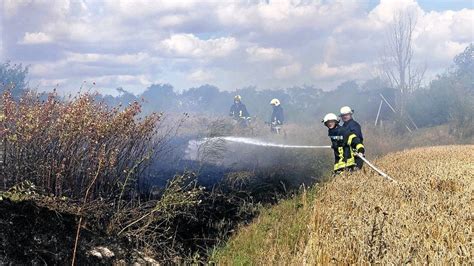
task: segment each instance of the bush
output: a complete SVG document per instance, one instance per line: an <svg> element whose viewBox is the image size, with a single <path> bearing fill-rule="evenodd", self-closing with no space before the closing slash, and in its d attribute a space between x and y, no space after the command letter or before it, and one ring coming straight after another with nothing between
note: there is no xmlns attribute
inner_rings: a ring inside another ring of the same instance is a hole
<svg viewBox="0 0 474 266"><path fill-rule="evenodd" d="M160 115L153 114L139 119L140 106L136 101L121 111L120 107L110 108L100 102L94 101L92 94L82 94L64 101L60 99L56 93L51 93L44 102L36 92L27 92L17 101L13 99L11 93L6 92L2 99L4 116L1 130L4 141L4 167L2 171L4 189L27 179L54 196L65 196L75 199L81 198L89 185L93 183L90 199L101 197L104 198L136 192L137 179L153 149L153 138Z"/></svg>

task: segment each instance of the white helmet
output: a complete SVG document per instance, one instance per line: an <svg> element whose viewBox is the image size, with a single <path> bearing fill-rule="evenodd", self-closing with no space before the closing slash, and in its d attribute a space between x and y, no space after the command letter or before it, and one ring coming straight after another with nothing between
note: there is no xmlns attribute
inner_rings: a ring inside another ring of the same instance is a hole
<svg viewBox="0 0 474 266"><path fill-rule="evenodd" d="M271 100L270 103L271 105L278 106L280 105L280 101L277 99L275 98Z"/></svg>
<svg viewBox="0 0 474 266"><path fill-rule="evenodd" d="M354 111L348 106L343 106L340 110L340 115L353 114Z"/></svg>
<svg viewBox="0 0 474 266"><path fill-rule="evenodd" d="M339 120L338 116L336 114L332 113L329 113L325 115L322 121L324 123L328 122L329 121L333 120L338 122Z"/></svg>

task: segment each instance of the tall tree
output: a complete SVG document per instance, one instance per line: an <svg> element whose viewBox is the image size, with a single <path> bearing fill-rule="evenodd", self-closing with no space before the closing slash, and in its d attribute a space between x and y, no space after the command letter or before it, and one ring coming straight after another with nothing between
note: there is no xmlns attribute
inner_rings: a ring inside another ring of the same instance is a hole
<svg viewBox="0 0 474 266"><path fill-rule="evenodd" d="M407 99L408 95L421 86L426 67L415 66L413 62L413 34L417 22L415 14L408 11L404 11L395 16L392 23L387 30L386 41L382 58L382 73L393 88L397 90L396 99L396 104L398 111L401 116L405 116Z"/></svg>

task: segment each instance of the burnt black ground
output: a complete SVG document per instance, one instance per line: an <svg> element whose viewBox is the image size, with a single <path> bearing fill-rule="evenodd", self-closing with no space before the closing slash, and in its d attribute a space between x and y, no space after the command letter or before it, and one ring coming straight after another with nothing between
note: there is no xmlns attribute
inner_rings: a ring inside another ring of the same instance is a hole
<svg viewBox="0 0 474 266"><path fill-rule="evenodd" d="M0 265L59 265L70 264L78 218L73 215L55 212L44 207L37 206L34 202L30 201L13 202L7 199L0 201ZM127 258L128 249L122 248L121 244L95 232L95 234L85 229L81 231L80 243L77 253L77 261L79 265L103 264L107 265L113 262L105 260L97 260L95 257L87 256L87 251L93 247L102 244L112 248L116 255L115 259L122 257Z"/></svg>

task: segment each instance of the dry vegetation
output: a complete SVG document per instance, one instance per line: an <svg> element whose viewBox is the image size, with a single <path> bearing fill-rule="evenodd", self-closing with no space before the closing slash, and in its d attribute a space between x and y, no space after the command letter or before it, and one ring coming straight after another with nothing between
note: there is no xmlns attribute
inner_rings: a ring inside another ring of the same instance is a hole
<svg viewBox="0 0 474 266"><path fill-rule="evenodd" d="M46 100L41 99L41 95L31 92L26 93L17 102L7 91L2 98L4 117L0 126L1 136L4 140L5 153L4 164L0 171L4 190L25 180L30 181L50 194L59 197L64 196L75 199L81 199L89 187L91 200L98 198L107 198L118 195L125 196L136 194L137 178L155 148L153 138L161 116L154 114L140 119L141 106L135 102L124 108L119 107L111 108L100 102L94 100L94 95L82 94L65 101L54 93L49 94Z"/></svg>
<svg viewBox="0 0 474 266"><path fill-rule="evenodd" d="M177 220L185 220L194 214L188 209L198 204L201 188L186 174L177 176L169 181L167 186L159 190L154 198L144 197L140 188L143 173L152 157L158 157L166 147L166 143L179 123L169 129L161 129L161 114L141 115L141 106L137 101L125 107L110 107L95 99L95 95L86 93L65 100L53 92L46 97L29 90L17 101L8 91L3 95L0 126L0 137L3 141L3 163L0 172L1 181L0 202L6 210L0 222L4 224L0 231L0 238L3 244L0 248L0 263L5 262L22 264L41 261L47 264L69 261L85 263L87 250L92 245L80 238L81 230L86 237L89 231L97 234L97 239L110 237L117 241L124 241L137 250L150 250L150 254L160 253L163 258L176 253L179 247L164 248L174 242ZM69 219L57 219L58 231L67 236L60 246L52 238L41 242L42 233L52 234L57 232L38 232L43 228L51 228L44 224L47 220L30 213L22 213L20 208L7 208L11 205L27 203L44 212L52 211ZM63 222L78 229L61 231L59 224ZM22 229L12 236L13 227ZM27 226L36 223L35 229ZM66 238L75 234L75 239ZM32 237L34 241L23 241ZM42 252L43 248L50 253Z"/></svg>
<svg viewBox="0 0 474 266"><path fill-rule="evenodd" d="M229 152L240 168L227 169L223 172L209 172L215 183L212 187L204 188L195 179L205 171L209 164L204 164L194 173L182 171L164 174L168 184L158 187L147 187L146 181L157 178L159 172L148 172L150 162L173 162L173 152L179 153L171 139L181 139L235 135L261 138L272 142L315 145L327 145L326 130L319 122L306 126L291 124L285 125L282 135L273 135L263 121L256 120L247 128L239 128L228 118L213 119L185 114L164 117L160 114L142 115L140 103L135 102L127 106L109 107L90 94L82 94L64 100L54 93L47 96L29 92L16 101L7 91L2 98L3 114L0 126L0 136L3 140L3 166L0 170L0 207L5 215L0 220L0 239L6 240L0 246L0 261L24 264L40 261L49 264L68 261L77 253L77 263L90 263L87 250L95 244L112 245L112 249L129 263L133 263L130 251L141 251L163 262L205 262L210 249L222 244L237 227L250 221L263 209L263 214L255 223L265 225L253 232L249 230L251 244L240 245L236 239L229 246L237 252L246 252L238 262L271 262L282 261L294 263L319 261L319 257L306 256L315 249L321 250L314 241L316 230L307 226L309 221L328 222L324 220L317 220L312 211L336 210L341 202L323 204L328 197L341 196L332 192L358 191L347 189L354 178L370 180L369 185L385 184L374 176L350 176L344 179L339 178L327 185L317 202L325 207L314 208L317 189L308 190L302 185L302 194L286 201L281 201L295 192L302 183L310 184L320 179L331 166L331 152L327 150L293 150L252 147L239 147ZM416 135L399 137L392 134L390 128L366 129L366 135L369 157L408 147L432 143L445 144L456 142L444 126L425 132L421 130ZM389 257L389 253L377 247L391 247L392 243L386 241L373 230L370 254L367 261L381 261ZM430 186L452 187L453 193L463 193L463 184L450 179ZM418 191L407 184L399 195L392 191L381 191L392 196L417 195ZM366 221L392 211L388 205L371 212ZM444 155L427 155L426 160L438 166L443 163ZM209 150L214 157L223 156L219 146ZM283 203L271 209L264 209L261 205L278 203ZM23 205L39 211L23 213ZM53 211L59 218L51 222L49 218ZM417 249L411 249L413 256L423 253ZM382 166L395 173L390 163ZM455 168L459 171L465 168L466 162ZM413 172L424 169L414 165ZM217 182L218 173L223 180Z"/></svg>
<svg viewBox="0 0 474 266"><path fill-rule="evenodd" d="M164 262L205 261L208 249L224 241L237 225L251 220L258 212L262 203L272 203L290 191L292 183L297 183L293 169L288 168L292 175L270 168L245 172L248 178L238 179L243 174L238 172L225 173L223 181L206 189L197 183L197 174L181 170L166 176L167 185L153 187L145 182L157 177L148 171L150 163L161 161L172 153L175 147L170 140L192 134L196 135L208 131L207 137L225 134L235 134L233 125L227 121L195 118L190 118L187 114L165 117L160 114L143 115L138 101L126 106L111 107L96 99L95 95L87 93L64 99L54 93L44 95L29 91L17 99L6 91L1 100L0 137L3 141L2 150L4 163L0 169L0 208L3 214L0 220L0 262L23 264L40 262L51 264L73 260L80 264L92 264L88 251L95 245L108 245L117 255L114 259L124 258L129 264L135 262L129 253L137 250ZM39 211L23 213L23 205ZM55 213L59 219L49 219L50 213ZM252 129L245 129L243 133L253 135ZM293 154L285 153L279 157L289 158Z"/></svg>
<svg viewBox="0 0 474 266"><path fill-rule="evenodd" d="M392 183L381 178L368 169L357 173L338 176L318 189L313 189L300 197L287 201L264 213L250 226L242 229L224 248L214 254L213 259L223 264L273 264L278 263L295 265L336 263L340 264L389 263L399 264L410 263L457 263L466 264L473 263L474 249L473 229L474 219L474 175L473 150L474 146L448 146L421 148L390 154L375 162L399 182Z"/></svg>

